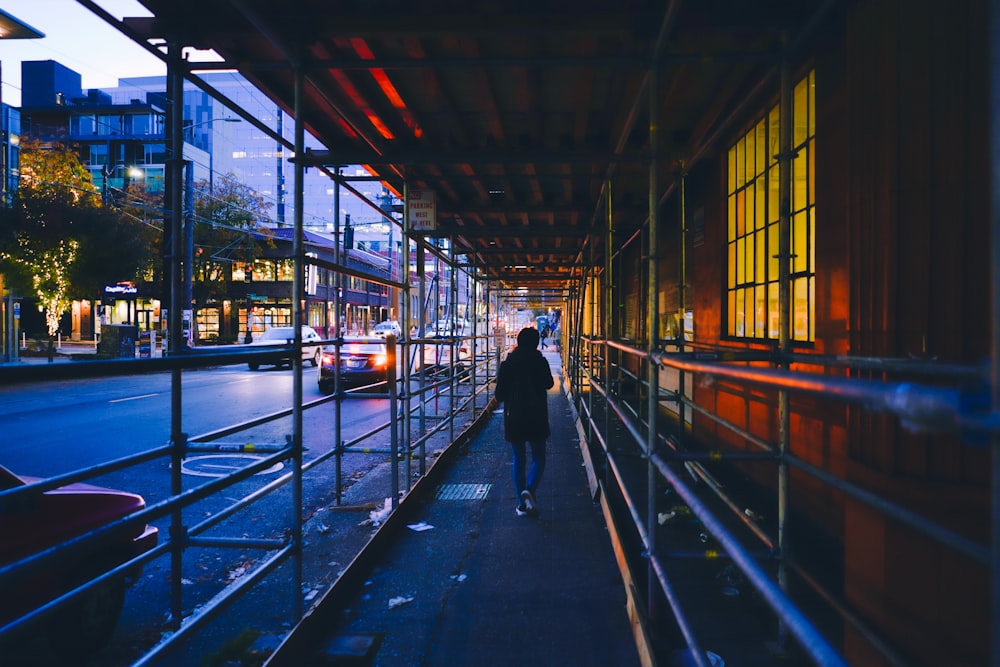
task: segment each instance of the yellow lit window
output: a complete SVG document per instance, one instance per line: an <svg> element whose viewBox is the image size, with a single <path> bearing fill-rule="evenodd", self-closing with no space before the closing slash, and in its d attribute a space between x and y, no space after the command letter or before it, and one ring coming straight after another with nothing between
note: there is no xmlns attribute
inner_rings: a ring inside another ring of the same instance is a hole
<svg viewBox="0 0 1000 667"><path fill-rule="evenodd" d="M777 339L779 334L779 270L778 249L779 191L778 166L780 118L779 107L775 106L729 148L728 153L727 218L727 305L725 333L732 338ZM794 341L814 341L815 270L815 205L814 175L815 155L815 75L812 71L795 85L792 97L792 130L794 158L791 163L790 238L792 256L789 260L791 307L790 335Z"/></svg>

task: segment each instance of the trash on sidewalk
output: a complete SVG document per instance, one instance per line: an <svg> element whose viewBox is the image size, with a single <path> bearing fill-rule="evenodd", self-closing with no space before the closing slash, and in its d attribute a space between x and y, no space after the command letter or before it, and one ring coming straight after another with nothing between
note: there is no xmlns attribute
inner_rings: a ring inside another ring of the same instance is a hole
<svg viewBox="0 0 1000 667"><path fill-rule="evenodd" d="M386 520L392 511L392 501L391 497L387 497L382 506L370 511L369 518L361 522L359 525L364 526L370 525L373 527L377 527Z"/></svg>
<svg viewBox="0 0 1000 667"><path fill-rule="evenodd" d="M388 603L388 608L391 609L407 604L413 601L414 597L397 596L390 599Z"/></svg>
<svg viewBox="0 0 1000 667"><path fill-rule="evenodd" d="M422 532L428 530L434 529L434 526L423 521L414 524L410 524L406 527L416 532Z"/></svg>

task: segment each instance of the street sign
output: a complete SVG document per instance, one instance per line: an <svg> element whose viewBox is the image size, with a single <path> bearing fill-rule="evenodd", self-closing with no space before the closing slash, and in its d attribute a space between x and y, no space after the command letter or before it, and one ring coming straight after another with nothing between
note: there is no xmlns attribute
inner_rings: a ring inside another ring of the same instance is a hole
<svg viewBox="0 0 1000 667"><path fill-rule="evenodd" d="M19 318L20 316L20 302L14 302L13 305L13 315L15 319Z"/></svg>
<svg viewBox="0 0 1000 667"><path fill-rule="evenodd" d="M436 208L436 203L434 192L429 190L411 189L407 191L406 209L410 230L417 232L431 232L437 229Z"/></svg>

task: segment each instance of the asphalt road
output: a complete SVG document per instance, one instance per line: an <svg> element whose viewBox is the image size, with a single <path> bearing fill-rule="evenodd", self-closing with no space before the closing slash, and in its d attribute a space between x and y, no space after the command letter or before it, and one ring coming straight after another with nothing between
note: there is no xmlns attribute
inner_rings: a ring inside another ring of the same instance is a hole
<svg viewBox="0 0 1000 667"><path fill-rule="evenodd" d="M171 375L164 373L141 376L91 379L0 387L4 427L0 433L0 463L20 474L45 478L167 444L170 438ZM386 455L349 454L342 458L342 489L367 487L364 494L337 505L335 468L332 459L304 477L303 514L306 526L302 587L297 593L305 605L347 566L372 533L366 522L375 503L391 494L391 476L386 475ZM243 365L185 372L182 387L182 430L192 437L291 407L293 371L285 369L249 370ZM107 667L130 664L170 630L170 561L165 557L150 563L127 595L125 612L110 646L100 654L79 664ZM188 642L189 649L155 664L195 665L242 629L273 638L289 627L296 602L293 568L287 564L268 577L266 584L239 603L210 630ZM199 608L268 555L266 550L243 548L189 548L184 555L182 584L184 616ZM205 535L226 538L281 538L293 519L291 488L286 486L223 522ZM93 483L140 493L150 506L170 495L169 459L162 459L104 476ZM185 510L184 524L194 525L286 472L287 464L273 467ZM346 401L341 411L342 439L372 432L388 420L387 401L375 397ZM333 448L335 404L331 402L303 412L303 438L306 462ZM187 458L182 478L185 489L194 488L246 463L246 456L205 452ZM286 417L229 438L225 442L282 443L291 431L291 419ZM13 663L29 667L54 664L41 640L29 643ZM316 369L304 369L304 402L320 398L315 379ZM373 434L368 447L387 447L388 431ZM167 518L155 522L164 537L170 533ZM374 468L382 475L367 475Z"/></svg>

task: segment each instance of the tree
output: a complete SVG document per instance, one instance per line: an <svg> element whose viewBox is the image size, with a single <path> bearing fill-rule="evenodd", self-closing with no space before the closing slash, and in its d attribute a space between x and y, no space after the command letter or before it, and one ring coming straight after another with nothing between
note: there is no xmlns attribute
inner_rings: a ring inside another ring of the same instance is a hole
<svg viewBox="0 0 1000 667"><path fill-rule="evenodd" d="M265 224L272 204L248 187L237 181L234 175L216 179L212 184L203 179L194 184L195 195L193 210L195 224L194 229L193 296L196 310L214 298L230 295L233 263L252 264L273 242Z"/></svg>
<svg viewBox="0 0 1000 667"><path fill-rule="evenodd" d="M48 334L52 338L58 330L60 316L68 310L74 298L93 298L103 285L136 278L140 268L149 265L149 252L144 240L148 234L129 217L110 207L105 206L88 170L83 166L75 152L61 143L43 143L37 140L24 140L21 149L19 193L14 205L0 213L0 266L12 283L32 292L45 309Z"/></svg>

